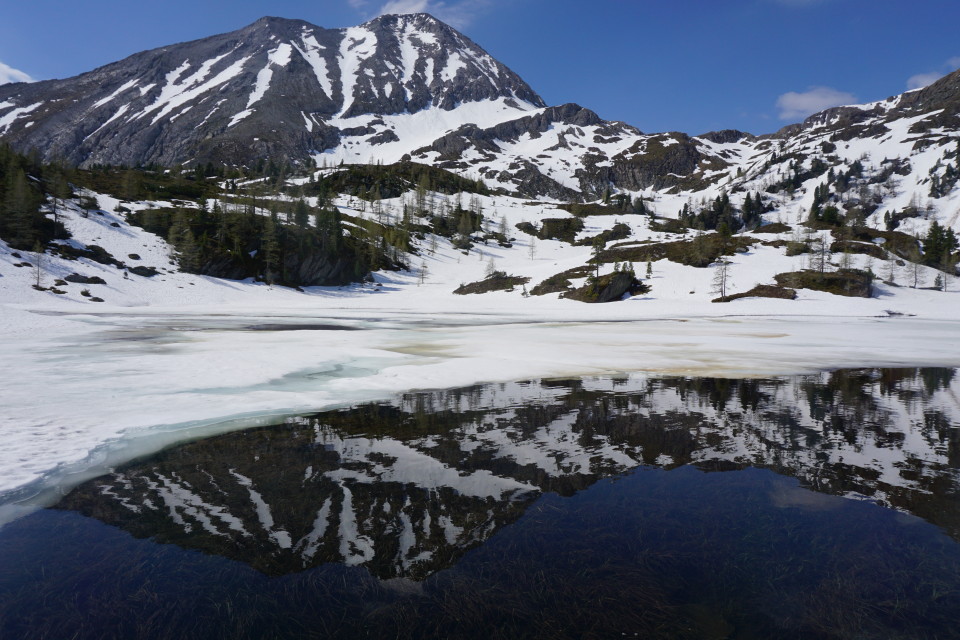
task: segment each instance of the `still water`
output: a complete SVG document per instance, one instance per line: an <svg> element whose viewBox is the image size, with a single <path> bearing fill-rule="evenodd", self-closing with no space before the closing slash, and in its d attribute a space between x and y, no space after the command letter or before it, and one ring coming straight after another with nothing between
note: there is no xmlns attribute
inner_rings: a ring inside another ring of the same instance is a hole
<svg viewBox="0 0 960 640"><path fill-rule="evenodd" d="M393 401L306 416L280 424L178 445L80 485L55 505L0 529L0 638L51 638L957 638L960 634L960 379L952 369L871 369L762 380L628 377L529 382L402 395Z"/></svg>

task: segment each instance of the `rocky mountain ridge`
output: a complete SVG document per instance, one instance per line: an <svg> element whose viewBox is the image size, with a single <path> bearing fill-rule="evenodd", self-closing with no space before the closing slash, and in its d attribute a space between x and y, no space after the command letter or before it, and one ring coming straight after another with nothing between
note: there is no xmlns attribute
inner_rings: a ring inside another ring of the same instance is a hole
<svg viewBox="0 0 960 640"><path fill-rule="evenodd" d="M771 260L749 260L749 281L758 285L780 276L792 289L809 287L808 277L791 275L803 270L830 271L830 254L844 255L834 266L846 272L859 264L868 279L876 275L870 260L889 261L883 279L893 284L896 269L910 271L909 284L949 289L960 257L955 232L960 230L960 71L925 88L869 104L831 108L772 134L759 137L731 129L692 136L677 132L649 134L573 103L547 107L528 85L464 36L426 14L381 17L353 29L327 30L299 21L267 17L240 31L145 52L73 79L0 87L0 142L82 164L186 163L167 175L155 165L138 174L109 168L87 178L88 199L100 197L114 213L131 213L127 222L169 239L180 268L188 272L239 279L250 277L297 286L344 284L384 268L411 267L445 243L460 252L495 241L506 253L521 245L533 264L539 241L558 241L551 249L577 258L531 281L531 295L570 294L589 276L600 277L597 263L614 267L666 260L697 269L764 247ZM24 222L8 215L5 240L21 250L34 246ZM50 196L65 180L55 167L26 169ZM37 195L35 226L57 225L57 204ZM169 182L145 202L134 183ZM325 255L306 277L297 277L312 260L313 245ZM739 230L780 235L726 240ZM17 189L0 189L11 212ZM64 241L65 233L50 228L43 238ZM31 188L26 174L13 173L24 191ZM699 288L675 284L671 296ZM907 262L942 272L924 274ZM816 231L830 231L834 238L814 237Z"/></svg>
<svg viewBox="0 0 960 640"><path fill-rule="evenodd" d="M880 160L901 162L931 147L949 147L940 156L947 166L950 143L959 138L960 71L927 87L870 104L832 108L763 137L729 130L694 136L677 132L646 134L628 124L603 120L595 112L575 104L548 107L529 85L465 36L427 14L384 15L357 27L329 30L298 20L266 17L238 31L144 52L74 78L0 87L0 136L20 150L35 149L47 160L60 158L85 167L97 164L192 166L206 162L245 167L265 159L291 160L302 165L384 162L409 159L485 180L492 187L524 197L587 202L615 192L687 194L693 200L760 186L765 190L783 180L783 158L801 165L820 155L822 164L844 171L865 155L882 154L866 172L881 173ZM912 180L914 189L928 192L933 177L929 166ZM946 187L932 190L950 192L956 181L948 174Z"/></svg>
<svg viewBox="0 0 960 640"><path fill-rule="evenodd" d="M268 156L301 158L337 145L341 135L357 134L356 128L337 124L360 115L412 114L431 109L449 111L464 103L501 100L517 111L543 106L542 100L520 78L463 35L426 14L387 15L350 29L326 29L298 20L266 17L238 31L142 52L74 78L0 87L0 133L16 147L38 149L46 159L61 158L76 164L170 165L198 160L237 164Z"/></svg>

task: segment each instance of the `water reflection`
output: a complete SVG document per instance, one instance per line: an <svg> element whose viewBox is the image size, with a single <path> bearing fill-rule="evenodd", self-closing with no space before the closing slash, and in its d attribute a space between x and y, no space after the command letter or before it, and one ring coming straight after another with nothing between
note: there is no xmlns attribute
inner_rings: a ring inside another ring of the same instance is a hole
<svg viewBox="0 0 960 640"><path fill-rule="evenodd" d="M364 567L378 579L422 580L457 563L463 555L515 521L545 493L572 496L598 482L643 465L669 469L689 465L711 472L758 467L796 478L810 491L781 484L766 495L776 508L820 511L838 508L825 494L864 500L919 516L960 540L960 405L954 369L874 369L767 380L621 378L529 382L404 395L394 401L300 418L283 425L227 434L173 448L78 487L55 508L76 511L143 537L241 561L270 576L289 574L330 563Z"/></svg>

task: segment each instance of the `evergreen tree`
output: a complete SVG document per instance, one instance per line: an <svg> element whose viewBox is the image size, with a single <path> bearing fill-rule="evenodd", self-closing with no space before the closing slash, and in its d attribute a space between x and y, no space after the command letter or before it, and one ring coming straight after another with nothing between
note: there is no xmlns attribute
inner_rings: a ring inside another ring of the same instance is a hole
<svg viewBox="0 0 960 640"><path fill-rule="evenodd" d="M265 218L261 243L262 261L264 269L264 280L269 284L274 284L279 269L280 245L277 230L277 222L275 215L271 214Z"/></svg>
<svg viewBox="0 0 960 640"><path fill-rule="evenodd" d="M923 262L928 265L933 266L939 266L944 263L949 261L949 256L958 249L958 240L955 233L952 229L943 227L935 220L932 224L923 242L923 247L924 251Z"/></svg>
<svg viewBox="0 0 960 640"><path fill-rule="evenodd" d="M309 210L305 201L301 198L295 203L294 210L294 223L302 230L308 226L309 222Z"/></svg>
<svg viewBox="0 0 960 640"><path fill-rule="evenodd" d="M24 171L18 167L8 174L5 192L4 210L6 221L7 240L10 245L16 248L30 248L39 238L38 229L34 222L39 204L37 195L33 191Z"/></svg>
<svg viewBox="0 0 960 640"><path fill-rule="evenodd" d="M605 244L601 236L597 235L594 239L592 243L593 260L596 262L596 269L595 274L598 279L599 277L599 272L601 264L601 256L605 246Z"/></svg>

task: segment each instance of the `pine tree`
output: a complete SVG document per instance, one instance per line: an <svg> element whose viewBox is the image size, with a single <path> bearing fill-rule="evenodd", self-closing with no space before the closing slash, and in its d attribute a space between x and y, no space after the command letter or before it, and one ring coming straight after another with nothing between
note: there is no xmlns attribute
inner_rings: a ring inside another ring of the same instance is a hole
<svg viewBox="0 0 960 640"><path fill-rule="evenodd" d="M924 253L923 262L931 266L938 266L943 263L948 261L949 257L958 247L958 240L953 229L943 227L935 220L932 224L923 242Z"/></svg>
<svg viewBox="0 0 960 640"><path fill-rule="evenodd" d="M60 209L71 194L70 186L67 181L63 170L57 170L54 176L50 187L51 191L54 220L54 239L59 237L61 226L59 215Z"/></svg>
<svg viewBox="0 0 960 640"><path fill-rule="evenodd" d="M277 232L277 222L274 215L265 217L261 248L264 270L264 280L269 284L273 284L275 280L278 269L280 247Z"/></svg>
<svg viewBox="0 0 960 640"><path fill-rule="evenodd" d="M593 258L596 264L596 269L595 274L596 278L599 278L599 274L601 263L601 256L605 246L605 244L601 236L597 235L594 239L592 244Z"/></svg>
<svg viewBox="0 0 960 640"><path fill-rule="evenodd" d="M128 169L123 174L121 188L122 199L129 201L139 200L141 188L141 180L139 172L132 169Z"/></svg>
<svg viewBox="0 0 960 640"><path fill-rule="evenodd" d="M186 233L189 228L186 215L183 210L178 208L174 215L173 222L169 229L167 236L167 241L172 245L179 250L181 244Z"/></svg>
<svg viewBox="0 0 960 640"><path fill-rule="evenodd" d="M303 231L309 223L309 209L306 203L303 199L299 199L295 204L294 209L294 223Z"/></svg>
<svg viewBox="0 0 960 640"><path fill-rule="evenodd" d="M193 232L188 226L181 239L179 247L179 265L181 270L192 273L196 273L200 267L200 249Z"/></svg>
<svg viewBox="0 0 960 640"><path fill-rule="evenodd" d="M633 206L635 214L643 215L647 214L647 209L644 201L642 197L639 197L635 199Z"/></svg>
<svg viewBox="0 0 960 640"><path fill-rule="evenodd" d="M211 213L216 227L215 236L215 240L218 248L222 248L226 246L228 233L228 222L226 214L220 206L219 201L215 201L212 208Z"/></svg>
<svg viewBox="0 0 960 640"><path fill-rule="evenodd" d="M16 168L13 172L9 173L5 193L4 211L7 221L6 225L9 231L9 244L14 247L26 249L32 246L38 237L34 222L37 203L25 173L22 169Z"/></svg>

